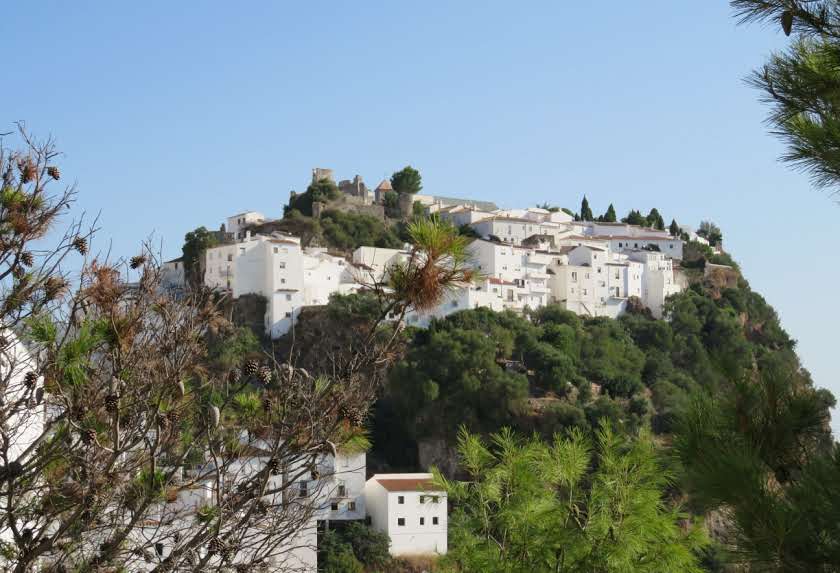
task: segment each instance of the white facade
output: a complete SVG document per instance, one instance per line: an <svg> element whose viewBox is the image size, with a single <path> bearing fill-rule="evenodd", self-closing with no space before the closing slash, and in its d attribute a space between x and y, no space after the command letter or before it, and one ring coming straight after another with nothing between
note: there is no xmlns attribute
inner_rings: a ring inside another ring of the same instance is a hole
<svg viewBox="0 0 840 573"><path fill-rule="evenodd" d="M367 481L364 491L371 524L374 528L387 534L391 542L390 549L391 554L397 556L414 555L445 554L447 550L447 499L445 493L431 483L432 473L417 473L415 474L377 474Z"/></svg>
<svg viewBox="0 0 840 573"><path fill-rule="evenodd" d="M164 262L161 266L161 283L164 288L179 288L185 286L185 273L183 259L184 258L180 257L179 258Z"/></svg>
<svg viewBox="0 0 840 573"><path fill-rule="evenodd" d="M262 213L254 211L247 211L230 217L226 219L225 231L232 234L234 239L240 239L245 238L245 228L250 225L263 222L267 219Z"/></svg>
<svg viewBox="0 0 840 573"><path fill-rule="evenodd" d="M328 304L330 295L337 293L346 294L359 288L350 266L343 258L330 255L323 248L301 248L299 237L271 237L262 235L248 236L239 242L208 249L205 255L206 266L205 284L212 288L230 289L234 298L249 294L258 294L267 298L267 310L264 318L266 331L273 339L282 336L292 328L302 308Z"/></svg>

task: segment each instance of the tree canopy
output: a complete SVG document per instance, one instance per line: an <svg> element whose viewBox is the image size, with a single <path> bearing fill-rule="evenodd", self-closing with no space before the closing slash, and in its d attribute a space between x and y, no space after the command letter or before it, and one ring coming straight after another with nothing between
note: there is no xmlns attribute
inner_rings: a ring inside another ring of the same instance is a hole
<svg viewBox="0 0 840 573"><path fill-rule="evenodd" d="M398 171L392 174L390 181L393 189L396 193L405 193L414 194L419 193L422 189L422 178L419 171L409 165Z"/></svg>
<svg viewBox="0 0 840 573"><path fill-rule="evenodd" d="M579 572L583 571L673 573L700 572L697 553L707 542L699 523L684 525L687 515L666 499L665 491L673 478L657 456L651 439L645 433L637 440L626 440L605 425L596 432L594 442L575 429L566 436L556 435L548 443L538 438L522 439L506 428L491 436L489 446L478 436L462 430L457 441L460 465L468 481L449 481L438 475L437 480L445 487L454 510L450 519L450 549L444 561L463 573L529 573L534 571Z"/></svg>

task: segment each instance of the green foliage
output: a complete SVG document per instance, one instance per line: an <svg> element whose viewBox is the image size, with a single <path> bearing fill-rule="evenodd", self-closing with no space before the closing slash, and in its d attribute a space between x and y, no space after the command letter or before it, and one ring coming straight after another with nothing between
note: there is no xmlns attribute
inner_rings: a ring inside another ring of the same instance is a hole
<svg viewBox="0 0 840 573"><path fill-rule="evenodd" d="M355 556L351 545L343 540L336 531L328 530L323 533L318 541L318 570L324 573L364 573L364 566Z"/></svg>
<svg viewBox="0 0 840 573"><path fill-rule="evenodd" d="M582 200L580 214L580 220L585 221L590 221L594 220L593 213L589 205L588 199L584 196Z"/></svg>
<svg viewBox="0 0 840 573"><path fill-rule="evenodd" d="M840 563L840 488L836 479L840 464L840 451L830 435L828 410L835 402L825 390L815 390L807 373L801 369L789 350L762 354L757 361L755 371L748 376L728 379L720 392L698 393L679 420L675 446L686 472L686 484L701 509L725 508L732 521L732 539L737 559L762 568L783 571L834 571Z"/></svg>
<svg viewBox="0 0 840 573"><path fill-rule="evenodd" d="M454 510L450 519L450 550L445 562L462 572L495 572L514 573L538 571L576 572L580 571L665 573L700 571L695 552L707 543L698 523L684 530L680 523L686 516L664 500L665 489L671 482L671 476L656 456L651 439L645 434L635 441L626 441L605 426L599 430L594 444L578 430L572 430L567 437L555 436L551 444L535 438L523 440L506 429L492 436L488 447L479 437L462 430L457 441L461 468L468 474L468 481L447 481L438 474L437 479L447 491Z"/></svg>
<svg viewBox="0 0 840 573"><path fill-rule="evenodd" d="M665 225L664 220L662 216L655 207L651 209L651 210L645 219L646 221L646 225L654 228L658 230L665 230Z"/></svg>
<svg viewBox="0 0 840 573"><path fill-rule="evenodd" d="M771 106L768 122L787 146L787 152L782 156L782 160L811 175L813 181L818 187L836 188L840 180L840 120L838 116L836 95L840 89L840 13L837 0L815 0L804 2L753 0L734 0L732 4L743 21L769 22L775 29L781 27L787 36L794 32L796 38L787 50L775 52L764 65L753 73L749 81L762 92L762 99Z"/></svg>
<svg viewBox="0 0 840 573"><path fill-rule="evenodd" d="M215 366L222 370L227 370L239 364L248 356L258 353L261 348L260 340L249 327L238 327L223 338L213 338L208 345L208 356Z"/></svg>
<svg viewBox="0 0 840 573"><path fill-rule="evenodd" d="M621 222L627 223L633 225L643 226L647 224L647 219L642 215L640 211L636 210L631 210L626 217L622 218Z"/></svg>
<svg viewBox="0 0 840 573"><path fill-rule="evenodd" d="M722 242L722 233L719 227L711 221L702 221L701 222L696 232L698 236L706 238L712 246L717 245Z"/></svg>
<svg viewBox="0 0 840 573"><path fill-rule="evenodd" d="M617 216L616 212L612 203L610 203L607 210L601 219L604 222L617 222Z"/></svg>
<svg viewBox="0 0 840 573"><path fill-rule="evenodd" d="M673 220L669 226L669 232L671 236L676 237L680 236L681 232L681 230L675 219L671 219Z"/></svg>
<svg viewBox="0 0 840 573"><path fill-rule="evenodd" d="M27 335L32 341L45 345L49 345L55 342L57 334L57 328L51 317L45 313L34 315L26 319Z"/></svg>
<svg viewBox="0 0 840 573"><path fill-rule="evenodd" d="M201 258L206 250L217 245L218 241L217 236L202 226L192 231L186 233L182 250L184 268L186 277L189 283L195 285L199 284L203 277L200 276Z"/></svg>
<svg viewBox="0 0 840 573"><path fill-rule="evenodd" d="M284 207L284 217L288 215L295 210L308 217L313 217L312 205L316 202L328 203L337 199L341 196L336 184L332 180L324 178L310 184L304 193L291 197L288 205Z"/></svg>
<svg viewBox="0 0 840 573"><path fill-rule="evenodd" d="M407 193L414 194L419 193L422 189L422 178L420 172L409 165L405 167L401 170L392 174L390 181L393 189L396 193Z"/></svg>
<svg viewBox="0 0 840 573"><path fill-rule="evenodd" d="M400 248L402 243L393 229L381 220L366 214L347 213L334 210L327 210L322 214L320 223L323 231L324 238L328 245L342 250L353 250L361 246L373 246L387 248Z"/></svg>
<svg viewBox="0 0 840 573"><path fill-rule="evenodd" d="M341 538L350 545L356 558L368 569L377 569L387 566L391 561L389 550L390 541L388 535L361 523L352 522L340 531Z"/></svg>

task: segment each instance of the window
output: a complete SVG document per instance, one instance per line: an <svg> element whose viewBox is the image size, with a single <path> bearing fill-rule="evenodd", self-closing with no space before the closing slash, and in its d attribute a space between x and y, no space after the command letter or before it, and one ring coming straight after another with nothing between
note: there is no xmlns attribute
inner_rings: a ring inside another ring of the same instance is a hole
<svg viewBox="0 0 840 573"><path fill-rule="evenodd" d="M336 502L332 502L331 505L331 510L334 511L338 511L339 507L339 504Z"/></svg>
<svg viewBox="0 0 840 573"><path fill-rule="evenodd" d="M286 299L287 301L291 301L292 299L292 295L290 294L286 294Z"/></svg>
<svg viewBox="0 0 840 573"><path fill-rule="evenodd" d="M587 295L587 289L583 288L585 289L582 289L582 295Z"/></svg>
<svg viewBox="0 0 840 573"><path fill-rule="evenodd" d="M274 246L273 251L276 255L278 253L278 249L279 248L275 247Z"/></svg>
<svg viewBox="0 0 840 573"><path fill-rule="evenodd" d="M291 318L291 312L286 312L285 315L286 318Z"/></svg>
<svg viewBox="0 0 840 573"><path fill-rule="evenodd" d="M285 269L286 267L286 263L284 262L280 262L279 264L279 268L281 269Z"/></svg>
<svg viewBox="0 0 840 573"><path fill-rule="evenodd" d="M346 487L343 483L338 486L338 496L341 497L346 497Z"/></svg>
<svg viewBox="0 0 840 573"><path fill-rule="evenodd" d="M233 261L233 254L228 254L227 257L227 261Z"/></svg>
<svg viewBox="0 0 840 573"><path fill-rule="evenodd" d="M419 500L421 504L425 503L425 496L421 495L419 499Z"/></svg>
<svg viewBox="0 0 840 573"><path fill-rule="evenodd" d="M286 279L285 278L281 278L281 284L285 284L286 283Z"/></svg>
<svg viewBox="0 0 840 573"><path fill-rule="evenodd" d="M405 518L398 518L397 523L398 526L404 526L405 524Z"/></svg>
<svg viewBox="0 0 840 573"><path fill-rule="evenodd" d="M572 277L572 281L577 281L577 272L573 272L571 273Z"/></svg>
<svg viewBox="0 0 840 573"><path fill-rule="evenodd" d="M438 525L439 521L439 518L437 517L433 517L432 520L433 525Z"/></svg>
<svg viewBox="0 0 840 573"><path fill-rule="evenodd" d="M438 503L439 499L439 497L437 496L432 496L432 502L434 503Z"/></svg>
<svg viewBox="0 0 840 573"><path fill-rule="evenodd" d="M299 497L307 497L308 495L308 484L305 482L299 482Z"/></svg>
<svg viewBox="0 0 840 573"><path fill-rule="evenodd" d="M597 272L599 275L602 271L602 268L600 267L597 268Z"/></svg>
<svg viewBox="0 0 840 573"><path fill-rule="evenodd" d="M452 302L451 300L451 307L458 307L458 302L457 300L453 300Z"/></svg>
<svg viewBox="0 0 840 573"><path fill-rule="evenodd" d="M398 496L398 504L404 504L405 500L404 501L404 496Z"/></svg>
<svg viewBox="0 0 840 573"><path fill-rule="evenodd" d="M421 526L425 524L425 519L426 518L422 517L420 519L420 524Z"/></svg>
<svg viewBox="0 0 840 573"><path fill-rule="evenodd" d="M347 506L348 511L356 511L356 502L354 501L352 501L348 503L348 508Z"/></svg>

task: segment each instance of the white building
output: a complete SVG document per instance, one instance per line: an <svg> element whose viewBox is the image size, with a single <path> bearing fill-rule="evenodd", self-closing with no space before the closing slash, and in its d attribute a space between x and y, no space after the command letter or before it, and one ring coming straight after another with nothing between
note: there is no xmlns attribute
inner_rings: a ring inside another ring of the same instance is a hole
<svg viewBox="0 0 840 573"><path fill-rule="evenodd" d="M659 318L663 316L662 308L666 298L681 291L682 287L676 279L674 273L672 260L665 253L650 251L633 251L628 253L629 260L641 262L644 270L643 275L641 300L651 311L654 317Z"/></svg>
<svg viewBox="0 0 840 573"><path fill-rule="evenodd" d="M369 517L374 528L387 534L391 542L390 553L397 556L433 554L445 554L447 550L447 500L446 493L433 484L431 473L418 473L414 474L377 474L367 481L364 491Z"/></svg>
<svg viewBox="0 0 840 573"><path fill-rule="evenodd" d="M208 249L205 254L206 268L204 283L211 288L222 288L230 290L234 298L249 294L258 294L267 298L267 307L264 319L266 331L273 339L282 336L292 328L302 308L328 304L330 295L337 293L346 294L357 289L358 285L350 266L343 258L331 255L321 248L303 248L297 237L274 237L246 234L245 238L239 242Z"/></svg>
<svg viewBox="0 0 840 573"><path fill-rule="evenodd" d="M555 241L575 235L575 229L571 224L549 221L539 222L529 218L512 217L501 215L494 215L493 217L482 219L470 225L482 238L490 238L495 237L504 242L516 245L520 245L529 238L536 236L551 236Z"/></svg>
<svg viewBox="0 0 840 573"><path fill-rule="evenodd" d="M254 211L247 211L231 216L226 219L225 231L233 236L234 239L240 239L245 238L246 234L245 230L249 225L258 224L263 222L267 219L262 213Z"/></svg>

